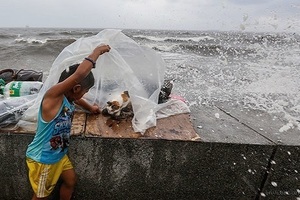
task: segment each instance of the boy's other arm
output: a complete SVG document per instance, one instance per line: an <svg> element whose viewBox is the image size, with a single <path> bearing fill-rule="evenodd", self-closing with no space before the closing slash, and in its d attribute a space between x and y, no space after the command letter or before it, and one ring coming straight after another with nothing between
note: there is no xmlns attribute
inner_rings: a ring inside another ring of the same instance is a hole
<svg viewBox="0 0 300 200"><path fill-rule="evenodd" d="M76 104L82 107L87 110L93 114L97 114L101 113L99 106L95 104L93 105L90 104L82 98L79 100L75 101Z"/></svg>

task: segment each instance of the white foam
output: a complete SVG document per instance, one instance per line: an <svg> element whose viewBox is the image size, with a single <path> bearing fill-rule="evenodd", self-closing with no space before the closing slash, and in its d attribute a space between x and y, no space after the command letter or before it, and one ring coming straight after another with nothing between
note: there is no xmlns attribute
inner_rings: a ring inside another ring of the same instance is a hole
<svg viewBox="0 0 300 200"><path fill-rule="evenodd" d="M290 122L280 128L279 131L280 133L281 131L281 133L289 130L290 129L294 128L294 127L293 123Z"/></svg>
<svg viewBox="0 0 300 200"><path fill-rule="evenodd" d="M254 82L249 85L242 90L243 93L247 93L266 94L299 94L300 92L299 82L298 82L300 77L294 76L290 73L288 74L284 72L280 72L273 75L269 78L268 78Z"/></svg>
<svg viewBox="0 0 300 200"><path fill-rule="evenodd" d="M35 44L33 43L43 44L47 42L48 40L46 39L40 40L32 38L26 38L28 39L24 38L19 38L15 39L15 42L20 43L24 43Z"/></svg>

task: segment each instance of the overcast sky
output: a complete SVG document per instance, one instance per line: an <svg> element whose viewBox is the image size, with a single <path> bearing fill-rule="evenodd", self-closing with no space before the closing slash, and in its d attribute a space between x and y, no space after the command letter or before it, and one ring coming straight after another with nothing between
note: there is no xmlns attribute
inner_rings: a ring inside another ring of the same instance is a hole
<svg viewBox="0 0 300 200"><path fill-rule="evenodd" d="M300 0L45 0L0 0L0 27L26 27L24 26L36 27L89 28L156 29L202 30L230 30L253 31L281 31L300 32Z"/></svg>

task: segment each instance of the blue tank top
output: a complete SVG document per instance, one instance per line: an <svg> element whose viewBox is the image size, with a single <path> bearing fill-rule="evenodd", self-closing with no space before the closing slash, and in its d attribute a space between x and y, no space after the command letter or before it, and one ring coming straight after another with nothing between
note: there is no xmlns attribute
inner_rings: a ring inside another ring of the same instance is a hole
<svg viewBox="0 0 300 200"><path fill-rule="evenodd" d="M28 146L26 153L26 156L38 162L46 164L52 164L57 162L67 153L69 144L69 139L70 137L72 120L75 107L74 104L69 102L65 96L62 103L62 104L57 114L54 119L49 122L45 122L42 118L41 111L41 105L38 114L37 127L37 131L33 140Z"/></svg>

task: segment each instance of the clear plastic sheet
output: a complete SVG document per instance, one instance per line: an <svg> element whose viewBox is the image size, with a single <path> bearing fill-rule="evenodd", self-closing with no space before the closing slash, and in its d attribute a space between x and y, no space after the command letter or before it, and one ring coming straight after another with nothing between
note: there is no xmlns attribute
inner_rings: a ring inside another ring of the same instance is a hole
<svg viewBox="0 0 300 200"><path fill-rule="evenodd" d="M84 97L88 102L97 104L102 108L105 106L112 93L119 93L128 90L132 104L134 115L132 122L134 131L144 133L146 129L155 126L157 117L156 113L160 110L159 118L166 117L171 115L189 111L187 106L183 108L180 100L173 100L172 103L174 106L174 101L181 105L180 109L173 110L169 108L171 103L158 104L158 98L161 86L164 82L165 68L165 64L160 55L150 48L139 45L136 42L125 35L119 30L106 29L94 36L79 39L64 49L55 60L50 70L49 75L38 95L34 104L24 114L22 120L22 124L26 121L31 122L35 122L39 106L44 93L53 85L57 83L60 75L63 70L76 63L80 63L87 56L92 52L95 47L101 44L107 44L111 46L111 51L100 56L97 61L96 68L92 70L95 78L95 85Z"/></svg>
<svg viewBox="0 0 300 200"><path fill-rule="evenodd" d="M22 118L23 114L29 107L33 105L34 102L37 97L37 93L33 95L28 95L20 97L2 98L1 97L0 104L0 128L6 127L7 126L11 124L15 124Z"/></svg>

